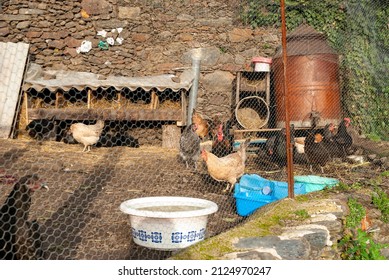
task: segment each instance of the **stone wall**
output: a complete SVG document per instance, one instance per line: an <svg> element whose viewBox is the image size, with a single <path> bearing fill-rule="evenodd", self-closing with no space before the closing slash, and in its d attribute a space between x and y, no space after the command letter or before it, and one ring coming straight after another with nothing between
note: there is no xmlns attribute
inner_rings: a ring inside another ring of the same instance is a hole
<svg viewBox="0 0 389 280"><path fill-rule="evenodd" d="M280 42L280 29L252 29L239 23L239 0L183 0L179 1L159 0L86 0L73 1L37 0L2 1L2 13L0 17L0 40L7 42L25 42L30 44L30 60L46 68L79 71L86 71L106 75L141 76L168 73L177 74L191 66L191 49L202 48L205 57L202 61L197 107L200 112L209 117L218 114L229 116L231 112L231 97L236 71L252 69L251 62L252 57L259 56L271 57ZM119 37L123 39L121 44L116 43L105 50L98 47L100 41L106 42L106 38L111 36L114 38ZM76 53L84 40L92 41L92 49L85 53ZM103 30L109 32L105 38L97 34ZM120 35L116 28L122 28Z"/></svg>

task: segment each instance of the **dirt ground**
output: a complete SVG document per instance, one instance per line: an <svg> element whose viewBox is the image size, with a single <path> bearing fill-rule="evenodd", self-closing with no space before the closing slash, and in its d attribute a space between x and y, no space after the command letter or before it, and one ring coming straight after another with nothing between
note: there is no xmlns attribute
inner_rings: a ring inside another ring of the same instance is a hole
<svg viewBox="0 0 389 280"><path fill-rule="evenodd" d="M243 222L246 218L239 216L236 212L235 200L232 194L223 194L225 184L216 182L210 178L203 164L199 164L198 170L186 169L185 165L179 158L177 150L169 150L151 146L142 146L138 148L119 147L107 148L92 148L91 152L83 153L81 144L71 145L59 142L47 142L39 143L34 140L0 139L0 169L19 177L32 172L39 174L50 187L49 191L40 191L33 194L30 219L37 219L41 227L44 241L45 259L92 259L99 260L138 259L165 259L171 256L171 252L152 250L134 244L131 235L129 217L120 211L119 207L122 202L129 199L148 196L186 196L207 199L215 202L219 207L218 211L208 219L206 238L219 234ZM325 169L325 173L316 175L338 178L345 183L364 181L377 177L383 171L381 167L371 163L353 164L342 162L331 162ZM249 152L245 173L256 173L266 178L282 181L286 180L286 171L274 165L265 162L254 152ZM9 184L0 187L0 200L2 204L13 186ZM311 174L306 166L295 165L294 169L295 175L306 175Z"/></svg>

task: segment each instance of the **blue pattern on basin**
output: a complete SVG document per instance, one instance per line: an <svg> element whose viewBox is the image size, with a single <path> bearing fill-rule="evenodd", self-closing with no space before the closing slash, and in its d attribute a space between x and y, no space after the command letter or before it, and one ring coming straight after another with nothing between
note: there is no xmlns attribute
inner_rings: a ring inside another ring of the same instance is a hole
<svg viewBox="0 0 389 280"><path fill-rule="evenodd" d="M145 242L147 242L150 238L152 243L162 243L162 233L158 232L152 232L148 234L146 231L142 230L137 230L134 228L132 228L132 235L133 237Z"/></svg>
<svg viewBox="0 0 389 280"><path fill-rule="evenodd" d="M196 239L200 240L204 239L205 235L205 230L203 227L199 232L195 231L190 231L186 234L184 234L181 232L174 232L171 237L172 243L181 243L186 240L186 242L192 242L196 241Z"/></svg>
<svg viewBox="0 0 389 280"><path fill-rule="evenodd" d="M173 232L171 235L171 239L172 243L181 243L184 241L189 242L187 243L193 242L197 240L203 240L205 237L205 230L203 227L202 229L197 232L198 231L190 231L186 233L180 232ZM147 233L147 231L143 230L138 230L134 228L132 228L132 234L133 238L138 239L141 241L146 242L150 240L151 240L152 243L162 243L162 233L160 232L153 232Z"/></svg>

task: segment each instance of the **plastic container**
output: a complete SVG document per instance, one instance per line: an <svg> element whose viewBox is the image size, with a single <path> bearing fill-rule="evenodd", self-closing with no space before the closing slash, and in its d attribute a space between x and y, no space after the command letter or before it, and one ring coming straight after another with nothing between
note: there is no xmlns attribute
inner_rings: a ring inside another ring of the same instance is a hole
<svg viewBox="0 0 389 280"><path fill-rule="evenodd" d="M295 176L294 178L295 182L304 184L305 186L306 193L317 191L324 189L326 187L332 187L339 183L339 180L332 178L323 177L312 175L309 175L305 176Z"/></svg>
<svg viewBox="0 0 389 280"><path fill-rule="evenodd" d="M243 187L239 184L236 184L235 187L234 197L236 201L236 206L238 215L243 216L248 216L255 212L258 209L263 206L276 201L276 199L271 193L266 195L268 187L262 188L257 188ZM262 190L266 190L265 192Z"/></svg>
<svg viewBox="0 0 389 280"><path fill-rule="evenodd" d="M276 181L272 181L274 185L274 195L276 199L282 199L288 197L288 183L286 182ZM294 182L294 194L297 195L306 194L305 185L306 184Z"/></svg>
<svg viewBox="0 0 389 280"><path fill-rule="evenodd" d="M176 197L164 196L162 197L147 197L128 200L121 203L120 210L125 213L130 215L131 229L133 240L136 244L153 249L170 251L188 247L204 239L205 237L207 221L208 216L218 210L218 205L211 201L202 199L187 197Z"/></svg>
<svg viewBox="0 0 389 280"><path fill-rule="evenodd" d="M272 62L272 60L271 58L259 57L255 57L252 60L253 65L254 63L254 71L257 72L270 72L270 66Z"/></svg>
<svg viewBox="0 0 389 280"><path fill-rule="evenodd" d="M272 185L272 181L263 178L255 174L247 174L242 176L239 183L235 184L234 195L236 202L237 213L241 216L249 216L261 207L277 200L273 195L274 191Z"/></svg>

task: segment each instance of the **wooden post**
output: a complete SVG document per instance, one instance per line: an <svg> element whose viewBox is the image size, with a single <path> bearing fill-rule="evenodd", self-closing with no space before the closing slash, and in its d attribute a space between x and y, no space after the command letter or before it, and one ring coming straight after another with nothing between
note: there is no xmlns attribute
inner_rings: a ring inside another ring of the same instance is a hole
<svg viewBox="0 0 389 280"><path fill-rule="evenodd" d="M288 83L289 81L287 77L287 52L286 27L285 4L285 0L281 0L281 20L282 42L283 68L283 82L285 109L285 122L286 142L287 152L286 150L287 160L287 171L288 193L288 198L294 198L294 188L293 165L293 148L291 144L290 130L289 103L289 98Z"/></svg>
<svg viewBox="0 0 389 280"><path fill-rule="evenodd" d="M155 91L153 89L151 93L151 98L150 109L152 109L153 110L158 108L159 104L159 98Z"/></svg>
<svg viewBox="0 0 389 280"><path fill-rule="evenodd" d="M235 104L234 104L235 106L239 103L240 99L240 90L241 76L241 72L239 71L237 72L236 85L236 95Z"/></svg>
<svg viewBox="0 0 389 280"><path fill-rule="evenodd" d="M26 125L30 124L29 123L29 116L28 112L29 114L28 107L28 93L26 90L24 93L24 98L26 113L25 111L26 117Z"/></svg>
<svg viewBox="0 0 389 280"><path fill-rule="evenodd" d="M89 110L91 107L91 89L88 89L87 96L87 106Z"/></svg>
<svg viewBox="0 0 389 280"><path fill-rule="evenodd" d="M57 89L56 93L55 108L58 109L59 105L59 93Z"/></svg>
<svg viewBox="0 0 389 280"><path fill-rule="evenodd" d="M270 107L270 72L267 72L266 77L266 102L269 107Z"/></svg>
<svg viewBox="0 0 389 280"><path fill-rule="evenodd" d="M181 90L181 102L182 118L182 122L177 124L178 125L184 126L188 124L187 115L188 117L187 110L188 102L185 90Z"/></svg>
<svg viewBox="0 0 389 280"><path fill-rule="evenodd" d="M181 128L175 125L163 125L162 128L162 146L163 148L174 149L179 149L179 145L181 134Z"/></svg>

